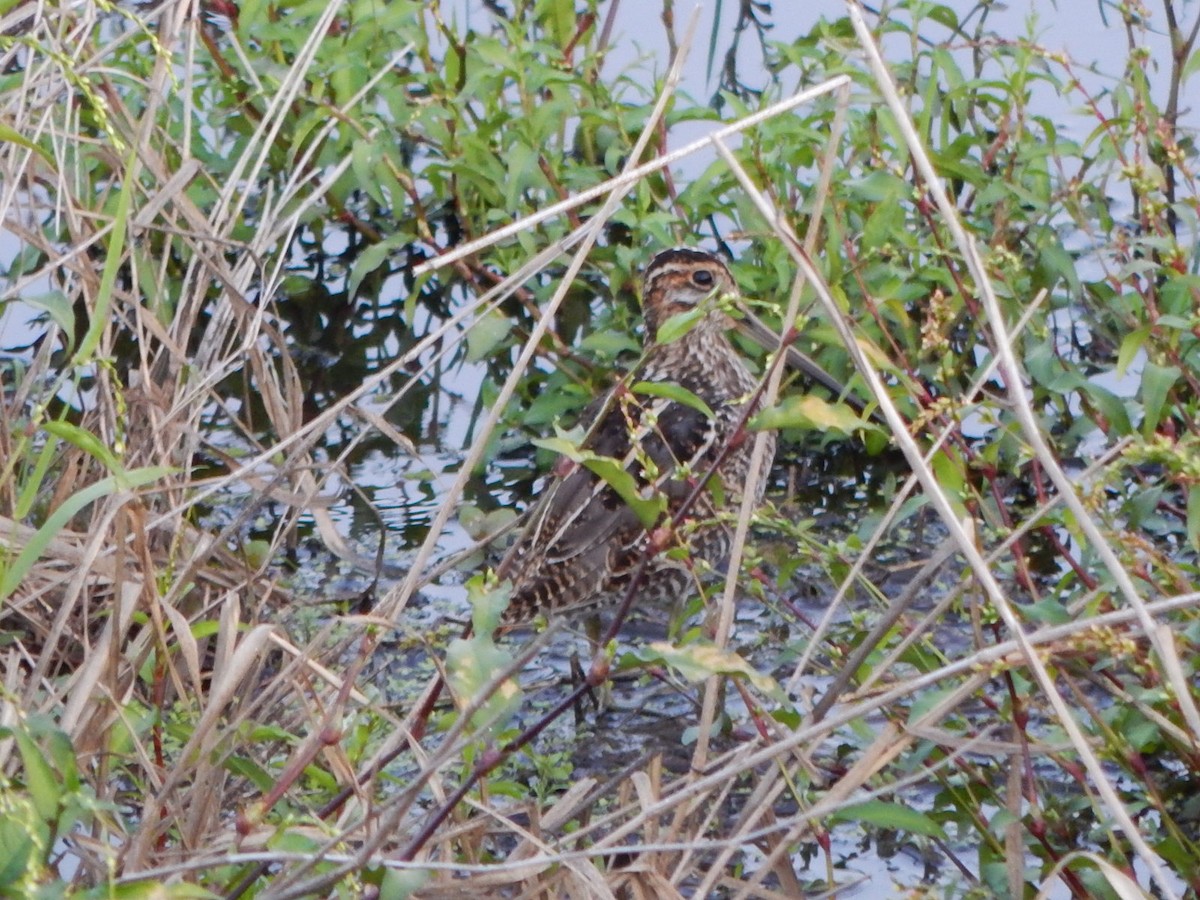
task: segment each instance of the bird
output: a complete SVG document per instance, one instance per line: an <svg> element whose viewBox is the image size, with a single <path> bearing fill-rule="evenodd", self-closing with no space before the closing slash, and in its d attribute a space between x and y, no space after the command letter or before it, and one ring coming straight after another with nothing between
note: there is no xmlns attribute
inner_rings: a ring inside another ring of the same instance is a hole
<svg viewBox="0 0 1200 900"><path fill-rule="evenodd" d="M644 351L638 365L610 391L583 411L586 433L575 451L557 461L552 479L495 572L512 585L509 603L501 618L501 628L520 627L542 614L551 617L590 613L620 602L636 575L636 603L676 602L695 584L694 562L701 559L718 566L729 553L731 529L718 513L739 508L750 471L753 440L746 423L763 405L757 381L726 334L735 325L721 299L738 296L737 284L725 263L713 254L685 247L658 252L643 272ZM755 505L760 504L775 450L775 435L769 432L753 492ZM685 329L680 313L696 318Z"/></svg>

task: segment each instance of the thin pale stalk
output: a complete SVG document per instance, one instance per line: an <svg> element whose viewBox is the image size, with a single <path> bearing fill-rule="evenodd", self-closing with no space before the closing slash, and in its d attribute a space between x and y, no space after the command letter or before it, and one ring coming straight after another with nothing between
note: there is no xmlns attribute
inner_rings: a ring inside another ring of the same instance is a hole
<svg viewBox="0 0 1200 900"><path fill-rule="evenodd" d="M787 684L787 691L794 693L833 620L853 585L857 583L879 544L883 541L903 506L918 484L916 475L910 473L858 555L819 622L799 659ZM998 366L998 359L992 358L968 387L959 403L964 406L970 404L990 379ZM957 425L950 423L939 432L924 457L926 464L930 464L941 447L955 432ZM1017 333L1022 332L1048 294L1043 290L1030 305L1015 328Z"/></svg>
<svg viewBox="0 0 1200 900"><path fill-rule="evenodd" d="M518 234L532 229L537 225L614 191L622 193L648 175L667 167L692 154L712 146L714 140L719 140L748 129L805 103L849 85L849 76L837 76L724 127L705 137L643 165L629 168L620 175L512 223L485 236L462 245L414 268L414 277L442 268Z"/></svg>
<svg viewBox="0 0 1200 900"><path fill-rule="evenodd" d="M769 762L777 755L810 744L852 722L875 714L954 677L990 669L999 664L1018 665L1022 657L1022 648L1016 640L1009 640L980 650L930 672L907 680L871 698L834 709L825 719L799 728L783 736L772 746L758 749L738 748L730 753L723 764L695 780L681 779L665 790L663 800L651 810L644 810L627 822L619 822L619 813L600 818L562 839L566 841L581 840L599 834L597 846L606 846L637 830L647 816L660 815L693 797L705 794L718 783ZM1029 640L1037 647L1076 636L1091 630L1136 623L1133 610L1124 609L1087 620L1070 622L1036 631L1029 635ZM1200 608L1200 592L1153 602L1149 608L1157 614L1191 608Z"/></svg>
<svg viewBox="0 0 1200 900"><path fill-rule="evenodd" d="M847 0L847 7L879 89L900 128L927 189L933 194L945 224L955 239L982 296L1000 356L1006 389L1027 440L1130 606L1136 611L1141 625L1160 660L1195 739L1200 737L1200 719L1171 641L1169 629L1154 622L1128 574L1046 444L1025 393L1019 367L1003 323L1003 317L973 240L965 231L921 142L856 2ZM1178 897L1175 886L1133 820L1040 658L1035 654L1014 610L987 566L955 518L953 509L938 487L937 480L929 470L927 486L948 528L959 537L968 560L1004 623L1022 647L1031 670L1079 754L1105 804L1166 897Z"/></svg>
<svg viewBox="0 0 1200 900"><path fill-rule="evenodd" d="M723 593L719 608L720 612L714 642L717 648L724 649L728 643L736 612L736 594L742 558L751 520L756 506L758 482L765 477L763 464L766 452L767 434L759 433L755 437L735 530L731 544ZM849 96L848 83L837 91L838 105L833 128L828 143L816 194L817 204L810 219L805 245L811 249L817 240L823 211L822 205L827 194L834 161L833 151L838 145L844 125ZM781 329L783 335L777 348L766 376L766 387L762 402L764 407L769 408L776 402L782 377L785 345L794 331L800 308L800 300L805 280L801 274L793 283ZM707 764L708 748L720 693L721 677L712 675L706 680L696 746L693 755L692 770L702 770ZM719 137L714 136L711 140L719 155L732 167L741 167Z"/></svg>
<svg viewBox="0 0 1200 900"><path fill-rule="evenodd" d="M588 253L625 194L637 181L628 177L605 183L615 185L601 208L582 229L580 245L547 306L536 324L482 424L477 435L429 528L429 536L415 555L411 575L380 604L379 613L393 619L404 607L416 586L417 577L426 564L451 517L456 511L458 498L486 451L488 441L554 319L556 313L581 270ZM662 92L629 156L625 175L629 176L634 169L633 162L639 159L655 135L657 126L678 83L686 50L683 50L670 69ZM450 253L425 265L439 268L449 263ZM688 35L694 31L696 16L694 12Z"/></svg>

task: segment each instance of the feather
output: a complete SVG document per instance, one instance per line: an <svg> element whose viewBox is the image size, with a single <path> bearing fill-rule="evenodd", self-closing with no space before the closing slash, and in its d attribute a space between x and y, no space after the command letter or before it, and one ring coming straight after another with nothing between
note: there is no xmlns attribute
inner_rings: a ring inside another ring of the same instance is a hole
<svg viewBox="0 0 1200 900"><path fill-rule="evenodd" d="M643 307L647 323L647 346L641 365L600 403L593 402L584 415L590 426L580 449L612 460L631 476L640 498L664 498L663 512L649 528L615 488L583 464L561 465L497 572L513 584L512 598L503 621L509 626L530 620L540 612L561 614L617 601L633 573L651 551L649 533L678 512L696 484L720 460L713 477L720 481L725 504L739 501L749 465L750 441L725 452L747 413L746 404L760 405L754 397L755 380L724 334L730 322L713 301L720 293L737 293L731 274L716 256L680 248L657 255L644 276ZM695 557L717 563L729 550L728 526L711 520L716 511L713 491L707 489L686 515L690 526L675 537ZM668 558L661 552L648 561L643 595L673 599L684 592L692 578L687 560ZM669 344L656 341L659 327L671 317L695 308L708 309L690 329ZM625 386L643 382L681 387L702 403L682 402L678 390L638 393ZM770 465L774 450L773 439L765 464Z"/></svg>

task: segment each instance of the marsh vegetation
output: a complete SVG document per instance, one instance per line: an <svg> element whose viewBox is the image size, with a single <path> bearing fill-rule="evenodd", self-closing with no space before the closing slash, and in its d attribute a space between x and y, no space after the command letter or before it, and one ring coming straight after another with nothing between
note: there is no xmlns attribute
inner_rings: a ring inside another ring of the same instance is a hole
<svg viewBox="0 0 1200 900"><path fill-rule="evenodd" d="M780 7L735 3L737 22L692 34L675 3L635 22L616 0L487 2L463 19L436 2L163 3L0 4L0 895L87 896L800 896L867 884L953 896L1180 896L1200 890L1197 552L1200 547L1200 345L1196 120L1183 91L1195 76L1200 12L1175 0L1087 9L1088 26L1124 34L1123 57L1103 72L1027 33L996 33L988 1L970 8L904 0L866 16L854 7L799 31ZM506 594L484 574L498 551L482 542L529 507L555 457L543 444L635 360L641 344L636 282L652 251L683 243L723 253L756 312L870 403L862 414L745 348L762 374L781 448L763 509L742 515L731 561L684 610L648 610L582 663L595 682L619 674L611 709L575 723L566 659L589 648L562 622L516 637L489 637ZM675 57L706 60L708 96L680 91L668 59L628 52L652 28ZM739 64L751 46L763 68Z"/></svg>

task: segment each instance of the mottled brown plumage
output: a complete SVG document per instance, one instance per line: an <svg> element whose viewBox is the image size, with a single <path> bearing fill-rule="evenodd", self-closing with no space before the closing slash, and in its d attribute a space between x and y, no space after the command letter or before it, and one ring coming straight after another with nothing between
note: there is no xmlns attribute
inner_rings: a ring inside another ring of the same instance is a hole
<svg viewBox="0 0 1200 900"><path fill-rule="evenodd" d="M736 508L743 494L753 441L748 439L726 450L747 412L745 403L754 401L755 380L725 336L731 322L714 301L721 295L736 294L736 285L726 266L714 256L687 248L661 252L650 264L644 276L643 307L646 323L646 350L642 364L607 397L584 413L589 429L582 449L616 460L633 475L641 497L666 496L668 509L649 530L614 489L585 466L563 459L522 534L499 567L499 575L513 582L513 595L503 621L509 626L530 620L539 613L560 614L619 601L652 542L686 548L688 554L653 552L638 598L675 598L683 594L693 580L688 559L719 563L729 552L730 526L713 518L722 509ZM676 384L702 399L714 416L687 404L628 389L639 382ZM658 328L671 317L700 306L709 310L685 335L669 343L657 343ZM686 524L673 532L663 527L717 460L721 461L701 498L686 512ZM773 460L775 439L771 436L765 465ZM755 501L761 499L765 479L759 479Z"/></svg>

